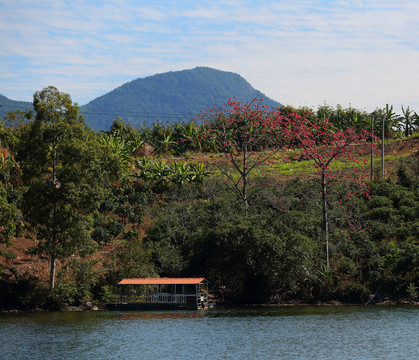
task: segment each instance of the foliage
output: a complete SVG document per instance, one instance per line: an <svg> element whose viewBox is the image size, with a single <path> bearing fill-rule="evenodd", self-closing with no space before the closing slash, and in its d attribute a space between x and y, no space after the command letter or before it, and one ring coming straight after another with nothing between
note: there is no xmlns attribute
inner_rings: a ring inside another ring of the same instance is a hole
<svg viewBox="0 0 419 360"><path fill-rule="evenodd" d="M18 207L20 198L20 193L17 191L19 187L18 182L20 175L20 173L18 165L10 155L6 157L1 153L0 160L0 244L6 244L6 248L10 246L13 238L16 234L17 226L19 215Z"/></svg>
<svg viewBox="0 0 419 360"><path fill-rule="evenodd" d="M2 183L0 183L0 240L0 244L6 244L6 248L10 245L15 234L16 228L16 222L18 214L17 209L13 204L8 203L7 198L7 194Z"/></svg>
<svg viewBox="0 0 419 360"><path fill-rule="evenodd" d="M23 209L24 215L35 231L38 241L37 252L49 256L51 263L50 287L54 288L55 276L55 259L64 259L75 253L86 254L91 253L95 247L90 235L92 224L91 213L98 209L103 194L102 185L118 174L119 164L95 139L92 133L85 129L82 118L78 118L78 107L73 104L69 95L59 92L55 87L50 87L34 94L34 107L37 113L34 121L29 123L22 133L17 158L22 168L24 183L28 186L24 196Z"/></svg>
<svg viewBox="0 0 419 360"><path fill-rule="evenodd" d="M333 128L337 130L344 130L348 128L354 128L358 131L366 128L370 128L370 123L371 119L369 113L350 107L345 109L338 105L334 108L326 104L318 107L316 113L316 117L321 120L327 120L333 124Z"/></svg>
<svg viewBox="0 0 419 360"><path fill-rule="evenodd" d="M360 177L360 169L366 162L366 148L362 146L367 144L372 135L364 129L358 130L349 127L342 130L335 130L331 122L325 118L318 120L292 113L287 116L288 121L284 132L286 137L298 147L302 148L303 152L302 156L305 156L313 161L321 182L320 187L322 215L322 228L324 233L326 249L326 265L328 269L330 265L329 252L329 223L331 220L329 216L330 200L330 189L331 183L337 179L341 182L352 180L352 183L358 183L360 187L361 191L365 191L365 187ZM345 168L337 171L332 168L332 164L337 160L341 160L346 162L350 168L350 173ZM340 194L351 198L353 195L353 191L349 187ZM341 205L342 201L338 203Z"/></svg>
<svg viewBox="0 0 419 360"><path fill-rule="evenodd" d="M70 305L81 306L91 301L93 296L92 291L95 283L98 277L97 271L94 267L96 261L78 258L73 258L63 267L60 270L57 277L57 283L56 285L49 295L50 307L58 309L61 309L66 306Z"/></svg>
<svg viewBox="0 0 419 360"><path fill-rule="evenodd" d="M68 305L80 306L115 292L117 283L122 277L186 276L205 276L210 281L211 291L221 300L238 303L341 301L364 304L384 297L416 299L419 285L419 171L418 156L403 157L397 165L394 179L364 184L359 177L364 161L362 153L368 150L369 135L363 130L373 125L375 134L379 134L384 116L387 136L397 136L406 130L406 119L395 115L392 108L378 109L372 114L350 108L322 106L316 112L287 106L279 110L262 106L258 100L249 103L232 100L223 108L217 107L202 114L201 121L166 123L157 121L150 127L135 128L116 118L108 132L95 133L87 129L70 97L51 87L35 94L36 118L25 112L10 113L5 122L0 123L0 234L3 250L0 295L1 307L26 309L36 307L61 308ZM59 258L55 287L49 291L43 287L43 280L15 269L21 262L14 248L5 249L15 236L34 237L37 245L30 253L50 262L52 270ZM279 182L278 176L288 166L306 170L298 172L300 178ZM417 130L414 112L409 112L409 132ZM325 223L327 224L328 263L324 261ZM247 205L243 207L243 184L247 181ZM216 163L215 171L210 171L205 159ZM297 150L278 153L286 144ZM317 168L317 177L307 168L312 165ZM146 147L151 157L140 157Z"/></svg>
<svg viewBox="0 0 419 360"><path fill-rule="evenodd" d="M154 267L154 265L151 261L151 256L148 250L143 245L143 241L138 237L138 232L133 231L126 234L124 239L114 246L111 259L111 263L106 265L108 269L107 278L109 283L114 286L123 278L157 277Z"/></svg>
<svg viewBox="0 0 419 360"><path fill-rule="evenodd" d="M416 118L415 120L417 114L415 114L410 110L410 106L405 109L402 105L402 111L403 115L399 117L399 121L404 122L404 136L407 137L413 134L414 125L415 123Z"/></svg>
<svg viewBox="0 0 419 360"><path fill-rule="evenodd" d="M101 134L98 139L100 143L109 147L112 153L116 155L119 159L125 171L127 172L131 162L136 152L144 143L140 136L139 132L129 126L125 125L124 121L117 119L113 123L109 132Z"/></svg>
<svg viewBox="0 0 419 360"><path fill-rule="evenodd" d="M158 211L155 223L148 233L145 241L162 276L190 276L200 274L209 278L215 291L226 299L244 302L263 302L280 289L296 293L299 282L303 282L308 276L313 243L304 235L294 231L292 225L286 227L284 222L276 222L265 214L243 217L233 211L237 204L231 197L231 193L226 193L219 184L214 199L211 201L204 199L186 203L172 203Z"/></svg>
<svg viewBox="0 0 419 360"><path fill-rule="evenodd" d="M168 189L170 183L178 186L182 186L186 183L190 183L201 184L210 174L210 172L206 170L202 162L190 164L181 160L176 160L171 164L169 164L165 161L161 159L159 160L150 160L144 157L136 160L136 167L139 171L131 175L136 179L140 179L148 183L155 192L160 193Z"/></svg>
<svg viewBox="0 0 419 360"><path fill-rule="evenodd" d="M216 149L225 155L213 165L221 172L232 189L242 201L245 211L247 213L249 193L252 183L251 176L259 166L277 153L284 145L284 138L280 135L284 122L284 118L277 109L271 109L261 104L262 99L255 98L250 102L245 103L239 100L231 99L225 104L226 108L215 107L208 112L199 114L197 119L203 123L200 138L215 145Z"/></svg>

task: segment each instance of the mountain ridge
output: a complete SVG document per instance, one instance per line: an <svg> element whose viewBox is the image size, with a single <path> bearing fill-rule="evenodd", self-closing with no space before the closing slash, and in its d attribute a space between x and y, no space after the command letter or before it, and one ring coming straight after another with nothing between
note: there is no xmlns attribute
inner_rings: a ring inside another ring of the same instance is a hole
<svg viewBox="0 0 419 360"><path fill-rule="evenodd" d="M33 112L33 104L30 102L24 101L12 100L8 98L2 94L0 94L0 118L3 119L7 112L9 112L19 110L24 111L28 110L32 110Z"/></svg>
<svg viewBox="0 0 419 360"><path fill-rule="evenodd" d="M139 125L143 124L150 125L157 120L165 121L176 120L188 120L197 113L205 109L223 105L230 98L235 97L246 102L256 97L265 98L264 105L279 107L281 104L267 97L259 91L253 88L243 77L238 74L206 67L196 67L191 69L162 73L132 80L93 100L80 108L81 112L85 117L88 124L95 129L107 129L115 118L119 116L132 125Z"/></svg>
<svg viewBox="0 0 419 360"><path fill-rule="evenodd" d="M221 106L231 98L235 97L240 100L249 101L256 97L264 99L263 104L269 106L277 107L282 106L279 102L272 100L260 91L255 89L242 76L237 73L219 70L208 67L199 66L192 69L166 72L132 80L96 98L84 105L80 106L80 112L85 118L87 125L96 130L108 130L114 119L121 118L131 125L137 126L144 125L151 125L158 120L163 122L183 120L187 121L203 110L215 106ZM11 100L0 94L0 118L4 117L7 111L33 109L32 103Z"/></svg>

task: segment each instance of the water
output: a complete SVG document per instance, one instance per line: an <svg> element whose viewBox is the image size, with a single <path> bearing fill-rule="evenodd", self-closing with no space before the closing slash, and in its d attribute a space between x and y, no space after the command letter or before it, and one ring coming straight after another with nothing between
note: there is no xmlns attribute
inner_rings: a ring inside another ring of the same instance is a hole
<svg viewBox="0 0 419 360"><path fill-rule="evenodd" d="M338 307L261 307L223 308L200 312L196 311L150 312L87 312L0 314L0 359L154 359L363 359L419 359L419 307L378 307L342 306Z"/></svg>

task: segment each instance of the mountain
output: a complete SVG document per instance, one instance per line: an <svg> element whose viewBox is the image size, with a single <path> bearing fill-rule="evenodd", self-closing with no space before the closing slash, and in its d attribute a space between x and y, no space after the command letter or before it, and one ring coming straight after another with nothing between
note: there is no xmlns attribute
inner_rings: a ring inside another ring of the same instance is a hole
<svg viewBox="0 0 419 360"><path fill-rule="evenodd" d="M240 100L247 101L257 97L263 98L265 105L279 107L280 103L268 98L262 93L254 88L242 77L236 73L217 70L206 67L198 67L194 69L164 73L137 79L125 84L94 100L85 105L80 107L80 111L84 116L88 125L97 130L108 130L114 119L120 117L132 125L149 125L157 120L166 121L189 120L196 114L207 108L211 108L215 105L220 106L227 102L229 98L235 97Z"/></svg>
<svg viewBox="0 0 419 360"><path fill-rule="evenodd" d="M0 94L0 117L2 120L6 116L7 112L10 112L18 110L26 111L27 110L33 110L33 105L31 102L19 101L12 100Z"/></svg>
<svg viewBox="0 0 419 360"><path fill-rule="evenodd" d="M221 106L234 96L239 100L248 101L256 97L263 98L265 105L276 107L281 106L281 104L267 97L262 93L254 88L242 77L236 73L223 71L205 67L197 67L193 69L163 73L134 80L119 87L102 96L98 97L87 104L80 107L80 113L84 115L87 125L96 130L108 130L114 119L120 117L130 124L136 126L145 124L150 126L155 121L159 120L163 122L183 120L189 120L196 114L207 108L215 106ZM23 110L34 110L31 102L9 100L6 96L0 95L0 118L4 118L8 111Z"/></svg>

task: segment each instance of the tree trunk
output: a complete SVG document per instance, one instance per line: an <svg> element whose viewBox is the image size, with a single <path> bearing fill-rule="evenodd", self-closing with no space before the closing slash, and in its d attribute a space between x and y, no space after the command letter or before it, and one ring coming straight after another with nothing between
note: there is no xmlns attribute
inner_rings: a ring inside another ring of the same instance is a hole
<svg viewBox="0 0 419 360"><path fill-rule="evenodd" d="M327 181L324 171L322 174L322 228L325 240L326 254L326 264L328 270L330 267L329 254L328 223L328 218L327 197Z"/></svg>
<svg viewBox="0 0 419 360"><path fill-rule="evenodd" d="M52 182L54 198L53 199L53 216L52 223L52 240L51 238L52 244L51 256L50 273L50 289L53 289L55 285L55 267L57 239L56 232L56 224L57 208L56 189L56 185L57 181L56 176L56 140L55 135L53 139L52 164Z"/></svg>
<svg viewBox="0 0 419 360"><path fill-rule="evenodd" d="M53 251L52 255L51 253L50 274L50 288L51 290L54 288L55 284L55 269L56 271L55 264L55 251Z"/></svg>
<svg viewBox="0 0 419 360"><path fill-rule="evenodd" d="M243 152L242 150L243 156L243 186L242 190L244 206L245 213L246 217L248 213L248 208L247 189L247 185L248 187L247 180L247 163L246 159L247 153L245 147L243 147Z"/></svg>

